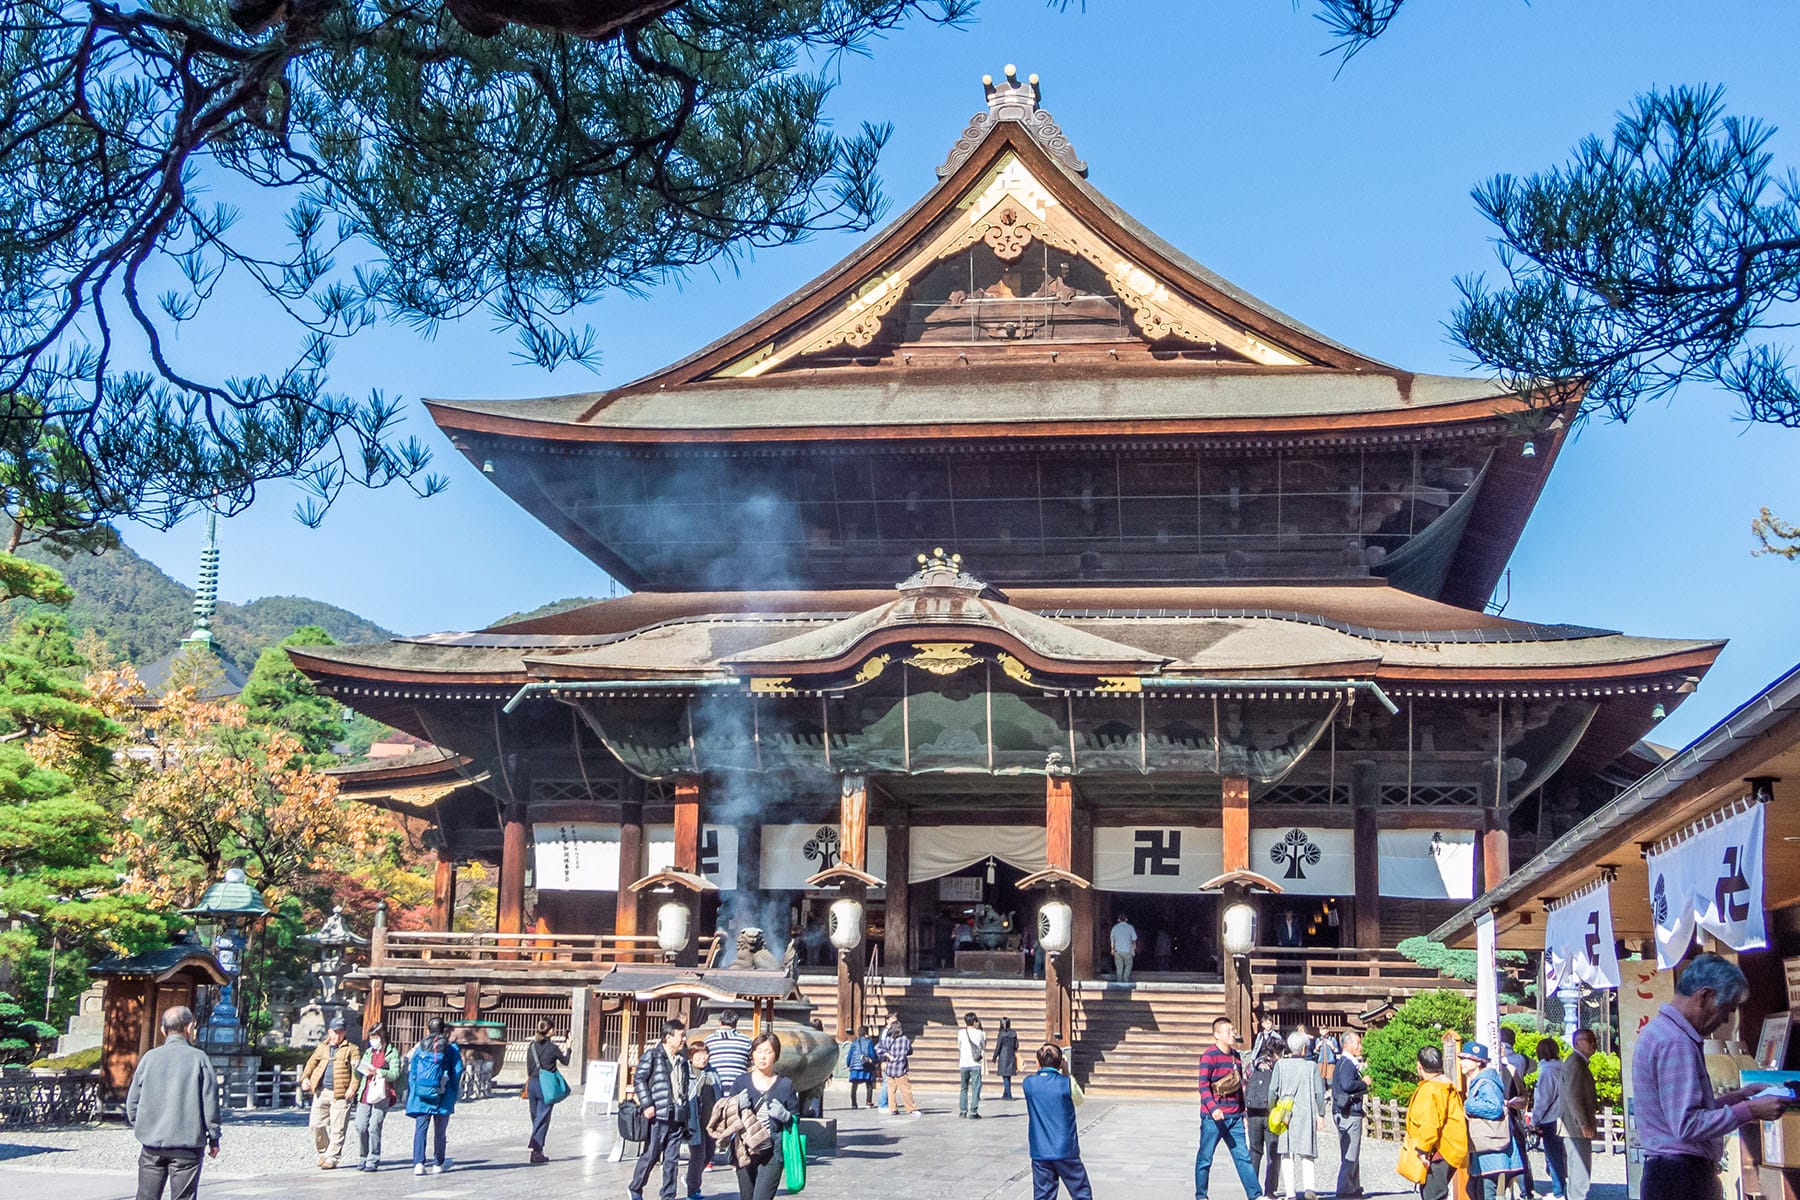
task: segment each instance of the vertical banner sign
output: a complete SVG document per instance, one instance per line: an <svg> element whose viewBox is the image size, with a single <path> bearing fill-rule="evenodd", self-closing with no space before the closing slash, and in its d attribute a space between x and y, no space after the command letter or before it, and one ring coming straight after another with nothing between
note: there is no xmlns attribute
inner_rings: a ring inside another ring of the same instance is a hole
<svg viewBox="0 0 1800 1200"><path fill-rule="evenodd" d="M1475 923L1477 962L1476 966L1477 986L1475 1025L1477 1037L1491 1048L1499 1046L1497 940L1493 913L1489 909L1477 916Z"/></svg>
<svg viewBox="0 0 1800 1200"><path fill-rule="evenodd" d="M1633 1065L1636 1043L1646 1025L1654 1018L1662 1004L1670 1002L1673 997L1673 974L1657 969L1653 963L1639 961L1624 964L1617 996L1620 1030L1621 1073L1624 1108L1628 1198L1635 1200L1640 1196L1643 1156L1636 1123L1637 1099L1633 1078Z"/></svg>
<svg viewBox="0 0 1800 1200"><path fill-rule="evenodd" d="M1711 934L1736 951L1766 947L1763 893L1765 806L1756 804L1647 857L1652 915L1655 922L1658 965L1666 969L1677 964L1690 946L1696 928Z"/></svg>
<svg viewBox="0 0 1800 1200"><path fill-rule="evenodd" d="M1621 985L1610 904L1610 884L1604 884L1563 903L1548 914L1545 929L1545 993L1549 994L1571 979L1593 988L1616 989Z"/></svg>

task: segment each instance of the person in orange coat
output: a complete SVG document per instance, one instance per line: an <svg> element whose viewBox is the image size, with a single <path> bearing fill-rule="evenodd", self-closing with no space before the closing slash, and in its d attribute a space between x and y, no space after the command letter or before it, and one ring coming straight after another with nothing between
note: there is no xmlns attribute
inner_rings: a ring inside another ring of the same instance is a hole
<svg viewBox="0 0 1800 1200"><path fill-rule="evenodd" d="M1406 1120L1406 1132L1401 1154L1416 1154L1426 1166L1426 1178L1420 1186L1421 1200L1446 1200L1454 1172L1466 1167L1469 1156L1468 1129L1461 1097L1444 1076L1442 1049L1428 1045L1417 1053L1417 1069L1422 1079L1409 1104Z"/></svg>

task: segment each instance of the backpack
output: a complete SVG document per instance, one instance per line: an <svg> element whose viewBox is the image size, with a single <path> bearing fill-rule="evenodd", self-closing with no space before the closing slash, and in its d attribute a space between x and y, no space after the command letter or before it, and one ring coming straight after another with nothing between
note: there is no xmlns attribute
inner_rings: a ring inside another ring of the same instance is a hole
<svg viewBox="0 0 1800 1200"><path fill-rule="evenodd" d="M436 1036L423 1043L415 1050L409 1072L409 1092L419 1103L435 1107L442 1102L449 1072L446 1042L442 1036Z"/></svg>
<svg viewBox="0 0 1800 1200"><path fill-rule="evenodd" d="M1244 1098L1246 1106L1251 1109L1262 1110L1268 1109L1270 1105L1273 1073L1272 1061L1262 1057L1256 1061L1246 1076L1244 1084Z"/></svg>

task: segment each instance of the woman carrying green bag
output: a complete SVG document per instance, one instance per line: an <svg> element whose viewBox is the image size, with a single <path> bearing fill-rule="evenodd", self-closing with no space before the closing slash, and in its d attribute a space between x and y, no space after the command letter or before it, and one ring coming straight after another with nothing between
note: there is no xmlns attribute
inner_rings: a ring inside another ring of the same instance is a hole
<svg viewBox="0 0 1800 1200"><path fill-rule="evenodd" d="M806 1178L806 1139L799 1126L799 1120L794 1120L783 1132L781 1140L785 1183L790 1192L798 1193L804 1189Z"/></svg>
<svg viewBox="0 0 1800 1200"><path fill-rule="evenodd" d="M535 1037L526 1046L527 1083L526 1096L530 1105L532 1128L529 1144L531 1164L541 1164L550 1161L545 1152L545 1143L554 1105L569 1095L570 1087L558 1068L569 1061L568 1051L551 1038L551 1023L540 1019Z"/></svg>
<svg viewBox="0 0 1800 1200"><path fill-rule="evenodd" d="M804 1140L799 1138L796 1094L791 1080L774 1072L781 1053L780 1039L772 1033L764 1033L751 1043L751 1068L736 1079L720 1104L733 1145L732 1161L736 1163L740 1200L771 1200L784 1180L790 1160L797 1163L802 1183L804 1178ZM789 1175L789 1187L799 1190Z"/></svg>

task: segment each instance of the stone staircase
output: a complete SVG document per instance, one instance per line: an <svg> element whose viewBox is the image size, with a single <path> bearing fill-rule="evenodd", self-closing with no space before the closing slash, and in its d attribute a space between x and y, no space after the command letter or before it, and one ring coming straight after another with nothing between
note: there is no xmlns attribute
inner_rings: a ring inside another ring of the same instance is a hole
<svg viewBox="0 0 1800 1200"><path fill-rule="evenodd" d="M1077 1079L1085 1086L1108 1095L1178 1097L1192 1093L1197 1055L1210 1038L1211 1022L1224 1013L1222 988L1215 984L1156 983L1125 986L1095 982L1078 984L1074 996L1074 1056ZM869 1025L878 1029L892 1012L914 1038L913 1077L918 1088L954 1088L958 1084L956 1031L965 1012L979 1015L991 1046L1001 1017L1009 1017L1020 1036L1020 1073L1036 1069L1032 1056L1043 1034L1044 994L1042 981L916 977L886 980L870 988ZM826 1029L836 1028L836 981L827 977L801 977L800 987ZM998 1084L990 1075L983 1092Z"/></svg>

